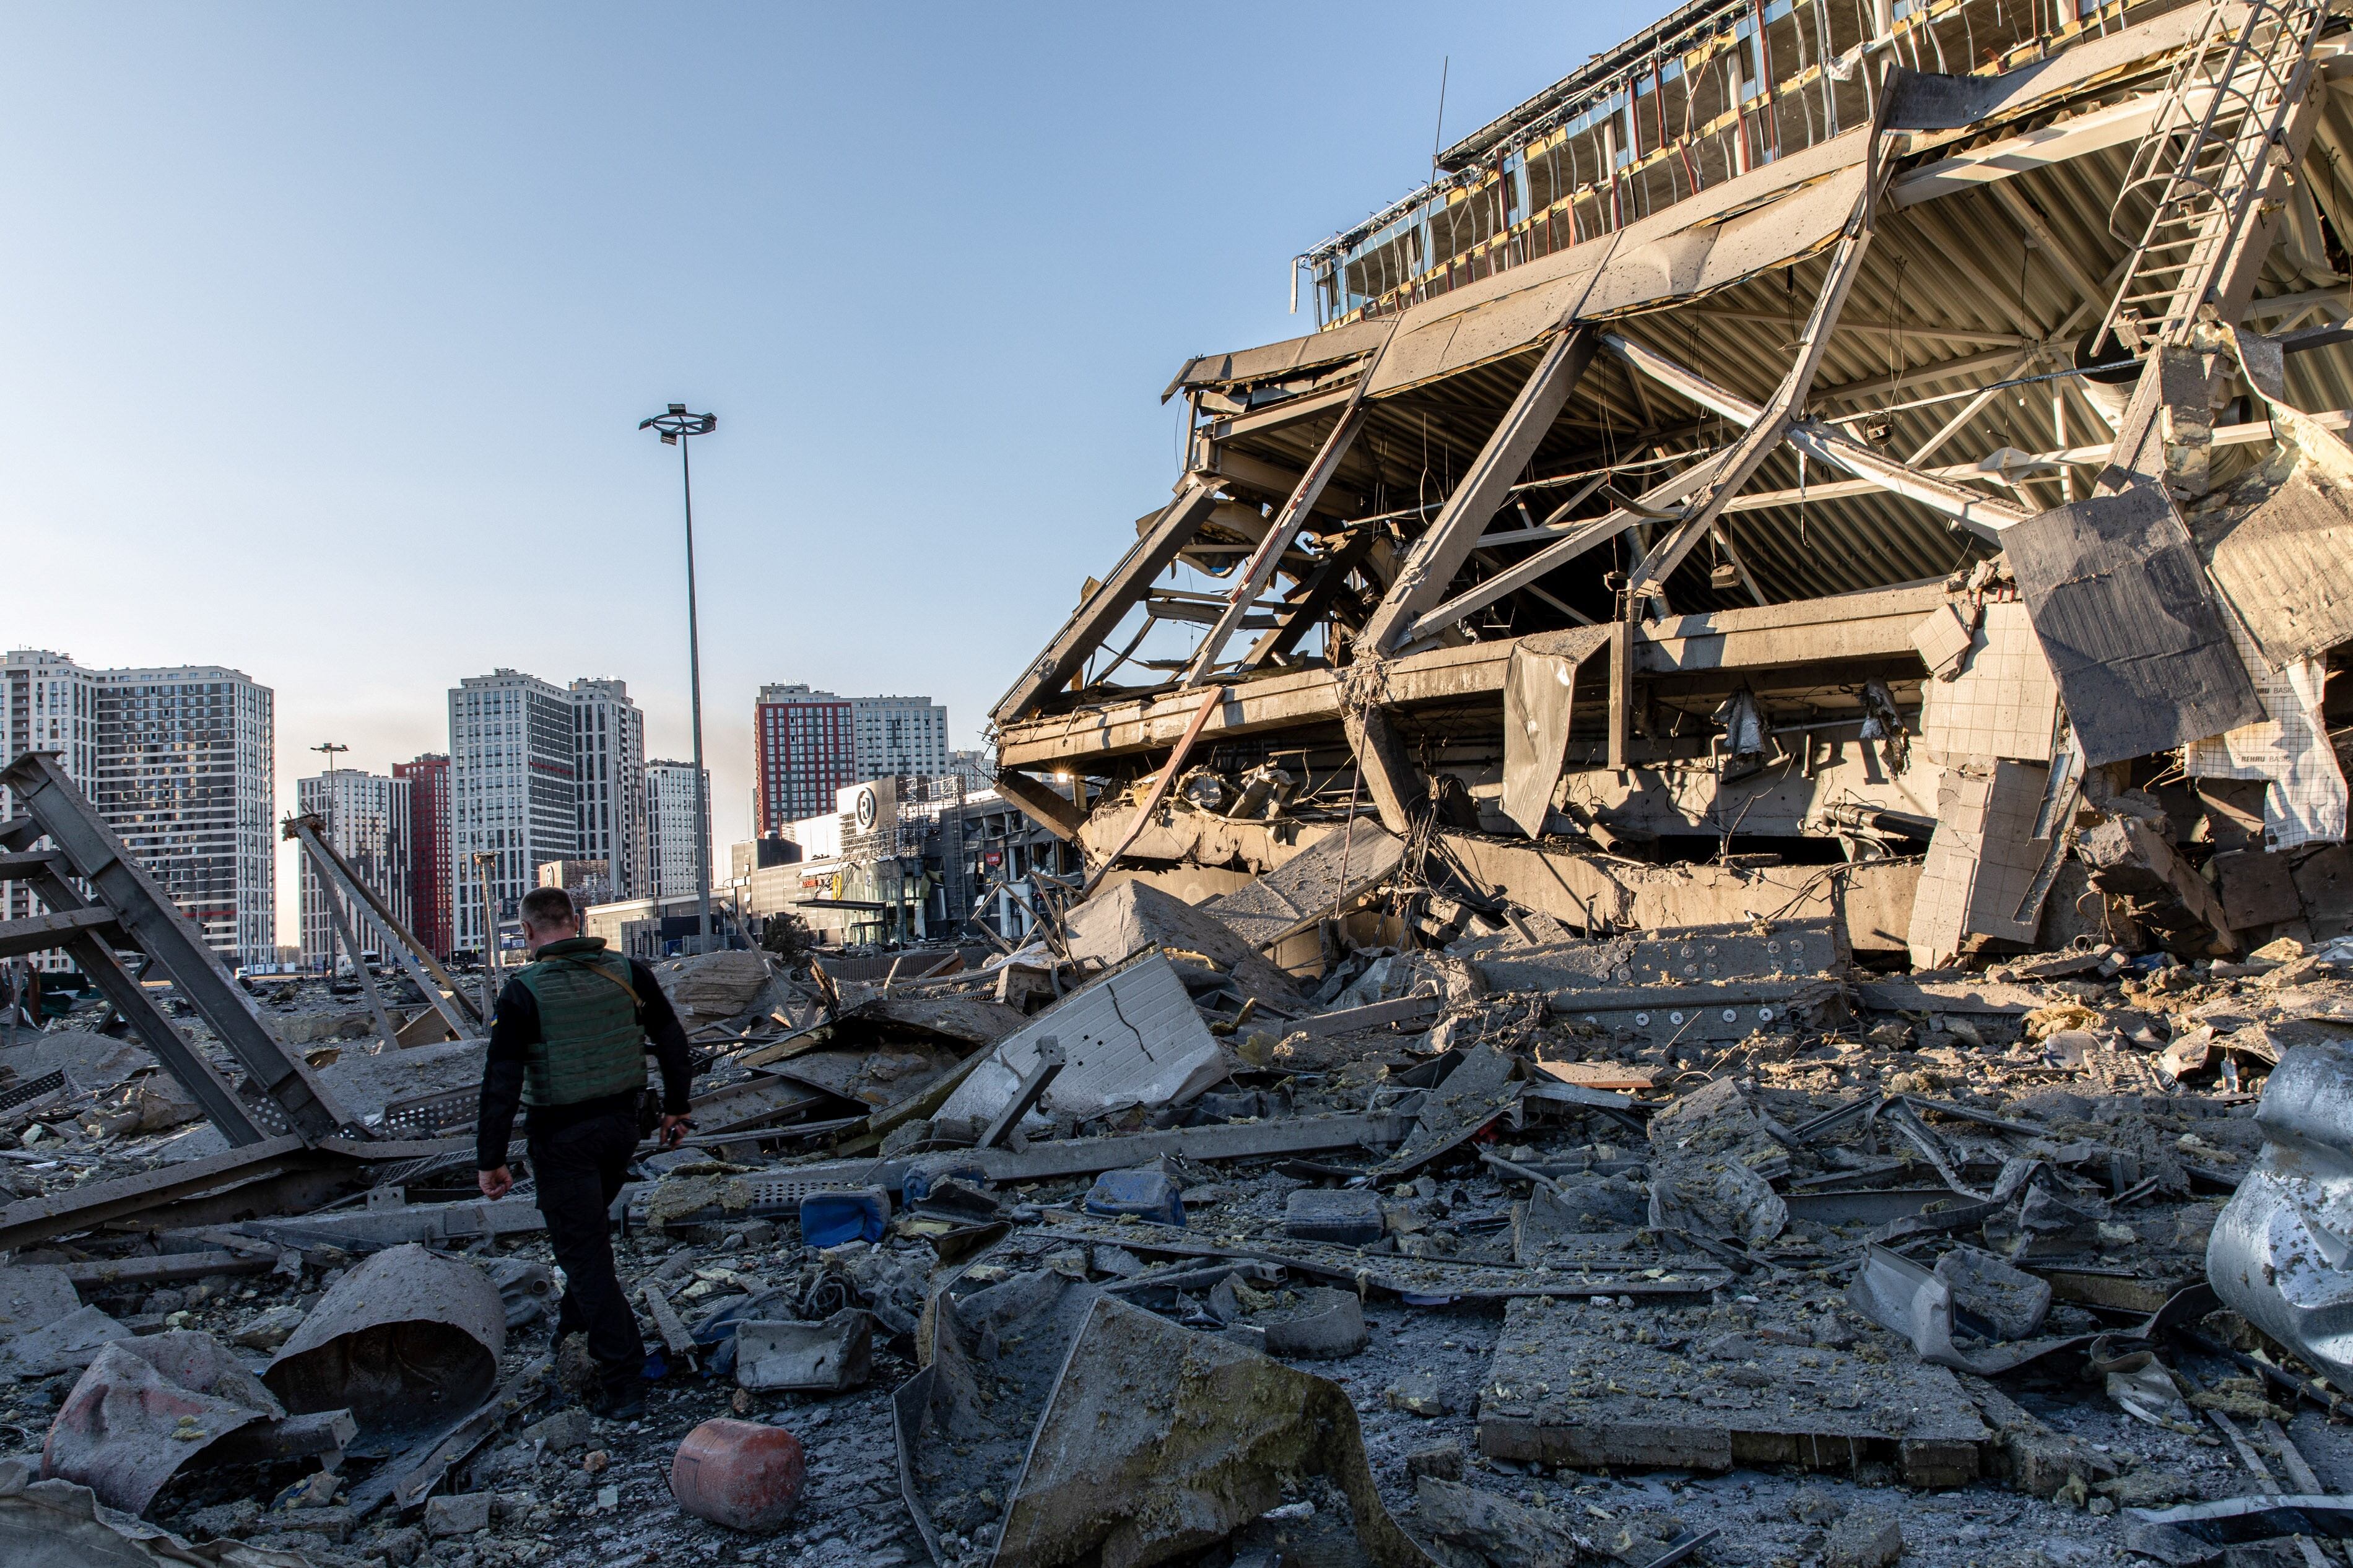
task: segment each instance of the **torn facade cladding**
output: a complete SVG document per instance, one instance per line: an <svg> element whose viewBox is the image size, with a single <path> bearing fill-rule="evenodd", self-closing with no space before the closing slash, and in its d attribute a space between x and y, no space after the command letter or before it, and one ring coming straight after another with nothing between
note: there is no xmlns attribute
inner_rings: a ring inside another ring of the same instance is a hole
<svg viewBox="0 0 2353 1568"><path fill-rule="evenodd" d="M2193 779L2263 781L2258 851L2342 838L2346 785L2327 738L2325 675L2353 633L2353 596L2332 591L2348 544L2353 337L2344 327L2353 195L2335 173L2353 146L2353 36L2318 6L2111 5L2037 34L2033 11L1971 0L1884 11L1808 4L1691 5L1456 147L1449 179L1314 252L1328 327L1304 338L1187 360L1164 395L1187 399L1190 438L1176 486L994 710L1008 795L1108 868L1267 869L1345 815L1376 815L1400 837L1430 821L1492 861L1514 839L1545 843L1545 879L1579 853L1675 864L1736 849L1797 865L1873 861L1883 884L1933 868L1918 909L1893 884L1875 894L1883 944L1939 963L1985 937L2030 942L2074 830L2187 757ZM1488 205L1476 243L1435 238L1440 211ZM1385 245L1408 261L1351 283ZM1233 807L1269 766L1290 782ZM2024 836L1989 859L1988 833Z"/></svg>

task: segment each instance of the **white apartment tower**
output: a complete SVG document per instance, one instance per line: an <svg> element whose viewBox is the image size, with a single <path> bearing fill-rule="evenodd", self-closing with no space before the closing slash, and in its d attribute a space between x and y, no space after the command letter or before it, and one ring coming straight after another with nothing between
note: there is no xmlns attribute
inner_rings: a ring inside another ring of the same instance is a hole
<svg viewBox="0 0 2353 1568"><path fill-rule="evenodd" d="M865 779L908 775L927 776L953 772L949 749L946 709L925 697L884 696L850 699L855 736L856 777Z"/></svg>
<svg viewBox="0 0 2353 1568"><path fill-rule="evenodd" d="M0 767L32 749L55 752L65 773L85 794L95 797L99 694L103 676L79 668L68 656L43 650L9 651L0 668ZM43 910L27 883L1 883L0 914L10 920L28 919ZM29 962L44 969L61 970L71 966L64 953L54 951L33 955ZM0 818L15 815L16 808L8 790L0 787Z"/></svg>
<svg viewBox="0 0 2353 1568"><path fill-rule="evenodd" d="M0 667L0 755L54 749L66 773L218 954L233 963L266 963L275 959L273 694L240 672L216 666L90 670L53 651L16 650ZM15 919L34 911L30 891L17 884L10 889L8 914Z"/></svg>
<svg viewBox="0 0 2353 1568"><path fill-rule="evenodd" d="M652 885L644 895L659 899L691 895L697 890L695 844L697 772L691 763L658 760L645 763L649 858ZM708 772L701 774L705 822L708 818Z"/></svg>
<svg viewBox="0 0 2353 1568"><path fill-rule="evenodd" d="M576 679L570 686L576 785L577 858L607 862L609 896L617 900L641 897L648 876L648 794L645 784L643 713L628 696L624 681L611 679Z"/></svg>
<svg viewBox="0 0 2353 1568"><path fill-rule="evenodd" d="M411 905L410 780L341 769L297 781L297 811L326 821L325 837L350 863L361 880L387 903L403 926L416 925ZM328 902L331 892L305 853L300 856L300 961L305 970L324 971L337 955ZM364 950L382 953L393 940L364 906L355 908L333 893L349 929Z"/></svg>
<svg viewBox="0 0 2353 1568"><path fill-rule="evenodd" d="M478 853L489 855L489 897L501 927L514 920L519 900L537 883L537 867L550 860L576 858L580 828L574 701L567 690L517 670L501 668L486 677L468 678L449 691L451 893L454 946L460 950L485 951L484 883L473 860Z"/></svg>

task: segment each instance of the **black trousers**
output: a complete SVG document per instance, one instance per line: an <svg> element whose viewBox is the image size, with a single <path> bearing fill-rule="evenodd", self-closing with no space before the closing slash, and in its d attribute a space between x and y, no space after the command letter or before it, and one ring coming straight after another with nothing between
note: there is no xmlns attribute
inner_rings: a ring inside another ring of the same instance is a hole
<svg viewBox="0 0 2353 1568"><path fill-rule="evenodd" d="M639 1136L634 1118L618 1114L592 1117L545 1133L532 1130L526 1141L536 1184L536 1204L546 1223L554 1256L567 1277L555 1331L558 1344L567 1333L586 1332L590 1352L607 1380L638 1375L647 1354L637 1321L617 1275L609 1232L608 1207L621 1188Z"/></svg>

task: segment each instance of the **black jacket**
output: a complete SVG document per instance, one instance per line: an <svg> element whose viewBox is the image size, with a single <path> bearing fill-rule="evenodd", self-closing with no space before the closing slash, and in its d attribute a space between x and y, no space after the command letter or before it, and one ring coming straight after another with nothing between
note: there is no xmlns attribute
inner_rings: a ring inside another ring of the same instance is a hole
<svg viewBox="0 0 2353 1568"><path fill-rule="evenodd" d="M513 1120L522 1099L527 1047L543 1039L536 997L517 979L509 979L496 1000L480 1100L477 1167L487 1172L505 1165ZM689 1042L671 1005L648 966L632 959L629 965L631 984L639 998L637 1019L649 1037L661 1070L663 1109L667 1114L685 1115L689 1108L691 1076ZM566 1105L533 1108L527 1131L541 1137L595 1116L622 1114L636 1119L638 1096L633 1091Z"/></svg>

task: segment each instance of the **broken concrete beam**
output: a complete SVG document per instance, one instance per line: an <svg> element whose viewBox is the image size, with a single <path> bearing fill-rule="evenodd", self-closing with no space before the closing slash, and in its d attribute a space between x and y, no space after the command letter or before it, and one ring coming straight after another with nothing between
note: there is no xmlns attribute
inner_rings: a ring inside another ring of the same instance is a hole
<svg viewBox="0 0 2353 1568"><path fill-rule="evenodd" d="M1919 879L1907 928L1907 944L1915 969L1948 964L1971 934L2031 943L2039 929L2042 897L2048 892L2037 876L2054 847L2032 835L2051 771L2046 765L1978 757L1946 768L1937 791L1937 822Z"/></svg>
<svg viewBox="0 0 2353 1568"><path fill-rule="evenodd" d="M1262 951L1311 926L1340 906L1387 880L1402 862L1405 844L1369 817L1358 817L1246 887L1207 902L1198 912L1216 918L1252 948Z"/></svg>
<svg viewBox="0 0 2353 1568"><path fill-rule="evenodd" d="M2149 823L2137 816L2119 812L2075 833L2073 849L2089 868L2093 886L2126 900L2132 918L2157 936L2167 950L2187 958L2237 952L2239 946L2221 901L2211 886L2184 862Z"/></svg>
<svg viewBox="0 0 2353 1568"><path fill-rule="evenodd" d="M1757 1031L1774 1032L1798 1026L1828 1007L1841 1005L1845 988L1838 981L1801 979L1740 982L1718 985L1623 986L1602 989L1563 989L1546 994L1555 1016L1632 1041L1658 1045L1679 1041L1738 1041Z"/></svg>
<svg viewBox="0 0 2353 1568"><path fill-rule="evenodd" d="M1433 995L1404 997L1314 1015L1284 1026L1290 1032L1314 1038L1327 1037L1374 1027L1410 1030L1435 1021L1443 1006L1440 999Z"/></svg>
<svg viewBox="0 0 2353 1568"><path fill-rule="evenodd" d="M84 1293L98 1289L153 1286L216 1275L268 1274L277 1266L274 1255L239 1253L217 1249L71 1263L59 1266L72 1284Z"/></svg>
<svg viewBox="0 0 2353 1568"><path fill-rule="evenodd" d="M649 1279L642 1287L640 1294L662 1342L671 1354L688 1362L692 1356L696 1346L683 1321L659 1285Z"/></svg>
<svg viewBox="0 0 2353 1568"><path fill-rule="evenodd" d="M386 1204L314 1216L248 1221L240 1228L245 1232L282 1245L297 1247L332 1245L354 1253L370 1253L406 1244L433 1245L534 1233L544 1228L544 1220L533 1202L520 1197L497 1200L478 1199L431 1205Z"/></svg>

